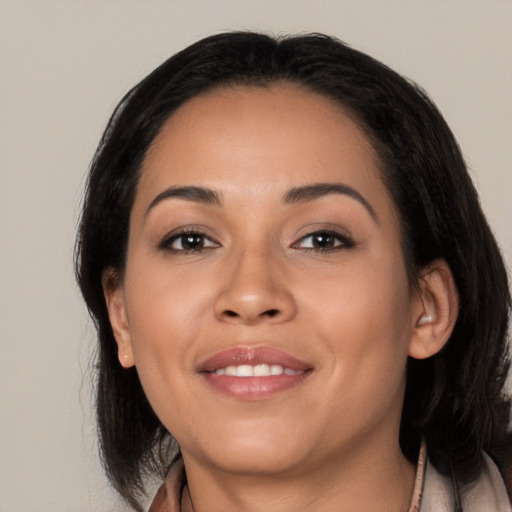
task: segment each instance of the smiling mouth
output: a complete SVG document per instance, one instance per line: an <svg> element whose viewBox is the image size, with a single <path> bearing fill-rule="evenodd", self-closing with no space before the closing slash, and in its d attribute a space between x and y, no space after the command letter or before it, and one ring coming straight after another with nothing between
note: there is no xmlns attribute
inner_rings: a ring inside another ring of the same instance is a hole
<svg viewBox="0 0 512 512"><path fill-rule="evenodd" d="M250 401L267 399L292 388L303 382L313 371L313 366L282 351L269 347L238 347L217 353L200 365L199 372L212 390L228 397Z"/></svg>
<svg viewBox="0 0 512 512"><path fill-rule="evenodd" d="M267 364L263 363L263 364L252 365L244 364L236 366L232 365L225 367L216 369L213 373L216 375L223 375L241 377L262 377L286 375L301 375L306 370L295 370L291 368L285 367L279 364Z"/></svg>

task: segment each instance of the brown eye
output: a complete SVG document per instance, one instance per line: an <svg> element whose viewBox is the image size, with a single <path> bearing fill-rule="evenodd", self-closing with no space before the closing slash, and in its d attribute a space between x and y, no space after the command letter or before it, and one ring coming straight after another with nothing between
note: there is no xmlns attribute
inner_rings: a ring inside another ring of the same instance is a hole
<svg viewBox="0 0 512 512"><path fill-rule="evenodd" d="M183 232L174 235L166 239L160 244L160 248L174 251L187 253L194 252L198 252L204 249L218 247L219 244L208 237L203 233L197 232Z"/></svg>
<svg viewBox="0 0 512 512"><path fill-rule="evenodd" d="M335 246L340 243L331 233L317 233L311 236L311 243L313 247L318 248L331 248Z"/></svg>
<svg viewBox="0 0 512 512"><path fill-rule="evenodd" d="M326 251L354 247L354 242L345 235L332 231L316 231L301 238L294 246L296 248L309 250Z"/></svg>
<svg viewBox="0 0 512 512"><path fill-rule="evenodd" d="M177 238L172 245L174 249L183 250L196 250L204 247L205 240L203 236L198 234L185 234Z"/></svg>

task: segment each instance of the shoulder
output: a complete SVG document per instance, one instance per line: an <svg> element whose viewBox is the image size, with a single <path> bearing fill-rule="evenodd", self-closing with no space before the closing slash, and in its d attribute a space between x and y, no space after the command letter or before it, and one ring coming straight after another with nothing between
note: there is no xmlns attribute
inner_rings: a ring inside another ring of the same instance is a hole
<svg viewBox="0 0 512 512"><path fill-rule="evenodd" d="M512 512L512 508L502 476L494 462L484 453L485 465L481 475L476 482L463 493L462 500L462 507L465 512ZM431 463L427 461L424 484L421 512L455 512L455 495L451 479L440 474Z"/></svg>

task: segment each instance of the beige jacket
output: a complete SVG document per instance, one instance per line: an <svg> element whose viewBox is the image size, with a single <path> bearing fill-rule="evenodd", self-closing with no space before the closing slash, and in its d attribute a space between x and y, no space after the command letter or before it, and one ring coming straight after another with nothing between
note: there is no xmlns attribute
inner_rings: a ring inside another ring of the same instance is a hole
<svg viewBox="0 0 512 512"><path fill-rule="evenodd" d="M486 465L481 475L475 484L462 495L462 512L512 512L512 507L502 477L493 461L484 453ZM455 496L451 479L440 474L432 465L427 463L420 512L455 512Z"/></svg>
<svg viewBox="0 0 512 512"><path fill-rule="evenodd" d="M423 449L418 461L416 482L409 512L457 512L454 492L451 479L440 474L426 458L426 454ZM462 501L462 512L512 512L512 506L507 493L504 482L495 464L489 457L485 456L486 465L480 477L472 487L464 493ZM180 503L182 491L185 484L185 474L181 458L174 465L153 500L148 512L180 512Z"/></svg>

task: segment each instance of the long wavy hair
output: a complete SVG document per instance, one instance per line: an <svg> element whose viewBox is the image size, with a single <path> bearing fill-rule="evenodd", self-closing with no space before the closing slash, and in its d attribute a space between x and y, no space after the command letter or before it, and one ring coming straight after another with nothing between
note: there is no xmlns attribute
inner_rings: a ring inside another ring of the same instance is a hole
<svg viewBox="0 0 512 512"><path fill-rule="evenodd" d="M512 455L509 425L511 403L504 390L508 370L507 337L511 300L505 266L480 204L457 142L439 111L420 88L381 63L334 38L317 34L277 38L258 33L236 32L207 37L171 57L125 95L112 115L91 165L76 245L76 276L98 334L96 406L102 461L112 484L135 510L140 510L146 477L163 474L171 459L172 438L152 410L144 394L135 368L123 369L117 360L117 350L102 290L102 272L112 268L122 277L125 263L130 214L142 165L147 151L165 121L186 101L216 87L247 86L265 87L277 82L294 83L338 102L362 127L379 156L382 178L393 199L401 221L403 251L410 281L414 284L421 270L436 258L445 258L452 271L460 298L460 313L451 338L441 352L426 360L409 359L400 437L402 451L412 462L416 458L420 435L427 440L431 462L442 474L451 474L463 486L477 479L483 464L482 451L488 452L504 473Z"/></svg>

